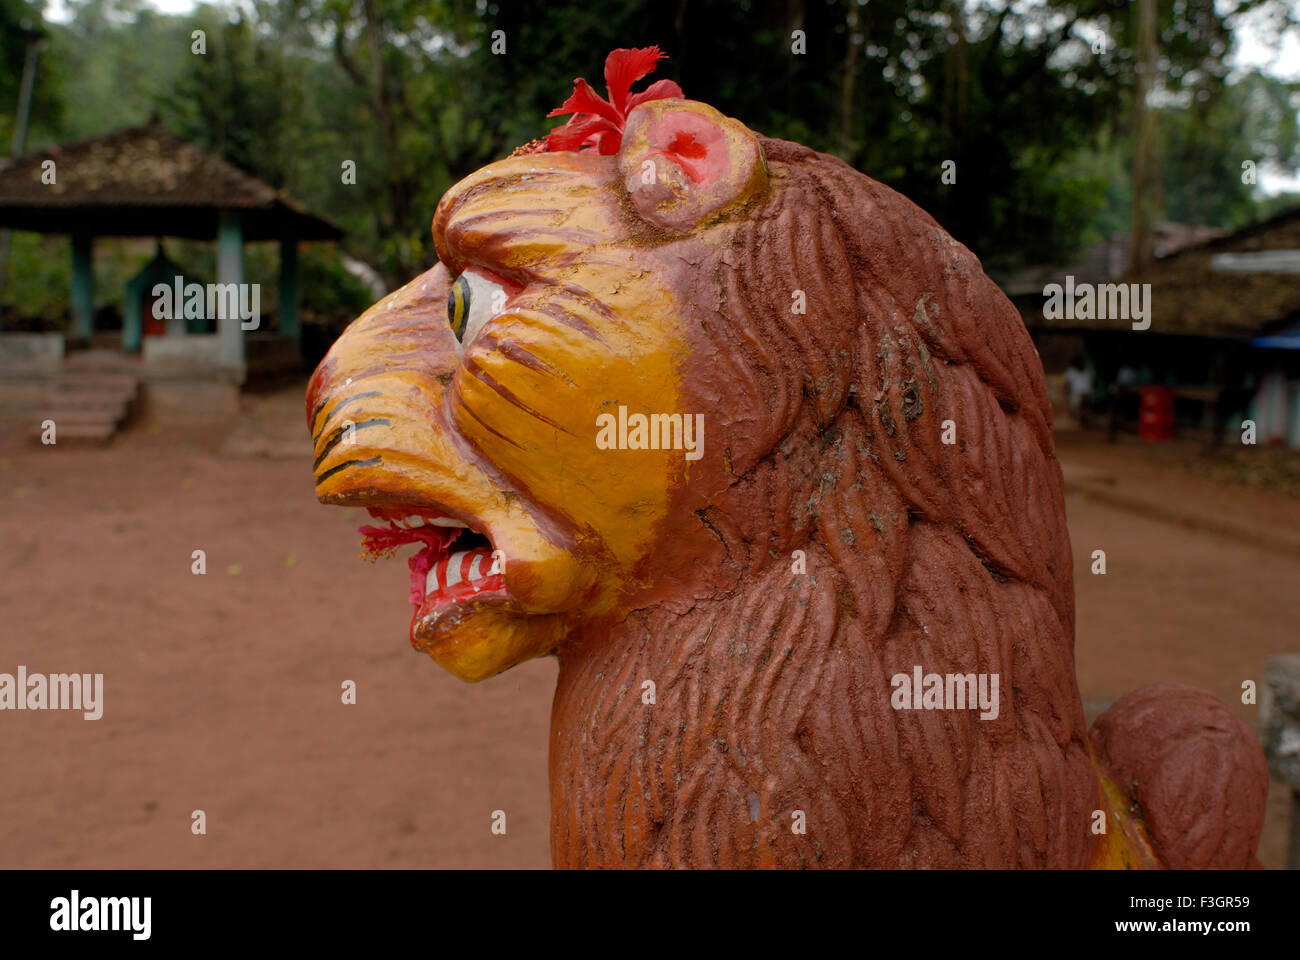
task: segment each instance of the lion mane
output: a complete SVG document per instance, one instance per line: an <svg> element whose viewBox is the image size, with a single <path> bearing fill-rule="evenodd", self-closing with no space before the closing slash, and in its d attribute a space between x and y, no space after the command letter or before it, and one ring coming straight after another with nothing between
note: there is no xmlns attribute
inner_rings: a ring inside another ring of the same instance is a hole
<svg viewBox="0 0 1300 960"><path fill-rule="evenodd" d="M723 365L711 385L749 424L750 447L732 450L734 485L694 519L715 532L734 580L726 593L637 610L596 649L561 651L551 756L554 860L565 866L1072 867L1088 863L1087 813L1097 807L1097 789L1074 671L1071 557L1043 369L1019 316L972 255L910 201L835 159L783 140L761 139L772 186L700 270L691 323ZM889 679L917 665L927 672L1000 674L1003 705L998 719L984 722L970 711L894 710ZM651 709L642 700L646 680L661 694ZM806 295L806 315L790 307L795 290ZM791 575L800 550L808 574ZM800 810L808 835L793 829Z"/></svg>
<svg viewBox="0 0 1300 960"><path fill-rule="evenodd" d="M560 662L549 737L553 864L563 867L1246 867L1254 864L1269 779L1254 732L1206 692L1168 684L1122 696L1088 732L1075 679L1072 559L1043 367L1018 313L970 252L913 203L837 160L794 143L761 137L702 103L663 96L630 111L616 151L536 157L532 148L471 175L447 192L433 218L440 263L372 307L336 343L309 383L306 410L316 446L317 496L325 502L366 507L391 526L362 530L382 544L421 541L412 568L412 642L457 676L476 682L538 655ZM707 449L684 461L663 446L609 453L585 433L617 404L621 411L678 409L706 425ZM998 678L997 714L970 709L902 709L894 679L928 675ZM518 299L475 314L466 304L506 290L513 274ZM587 137L590 127L563 125L556 137ZM423 529L426 522L467 528L454 534Z"/></svg>

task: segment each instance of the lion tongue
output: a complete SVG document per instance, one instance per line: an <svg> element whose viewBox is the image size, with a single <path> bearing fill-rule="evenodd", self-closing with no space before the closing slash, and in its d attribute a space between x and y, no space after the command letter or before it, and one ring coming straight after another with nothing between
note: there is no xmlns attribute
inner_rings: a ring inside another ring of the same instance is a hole
<svg viewBox="0 0 1300 960"><path fill-rule="evenodd" d="M427 573L439 561L449 553L450 546L463 532L461 528L427 526L414 528L362 526L359 531L362 535L362 555L373 559L390 554L400 547L413 543L422 543L421 548L407 560L410 573L410 602L418 608L424 599Z"/></svg>

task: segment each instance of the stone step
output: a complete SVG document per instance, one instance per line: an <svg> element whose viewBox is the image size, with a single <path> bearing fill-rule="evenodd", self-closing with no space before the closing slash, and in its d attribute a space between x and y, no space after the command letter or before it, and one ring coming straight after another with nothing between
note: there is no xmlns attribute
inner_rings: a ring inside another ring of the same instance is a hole
<svg viewBox="0 0 1300 960"><path fill-rule="evenodd" d="M117 426L116 421L107 421L76 423L64 423L56 420L55 445L93 443L107 443L116 432ZM44 432L38 423L30 432L30 436L39 443Z"/></svg>
<svg viewBox="0 0 1300 960"><path fill-rule="evenodd" d="M79 374L73 375L64 373L51 384L51 393L70 393L93 392L118 394L127 399L133 399L139 388L139 378L130 375L120 374Z"/></svg>
<svg viewBox="0 0 1300 960"><path fill-rule="evenodd" d="M94 392L51 393L41 406L42 410L56 411L94 409L114 410L119 418L124 418L129 411L130 399L119 394Z"/></svg>
<svg viewBox="0 0 1300 960"><path fill-rule="evenodd" d="M103 359L102 368L93 363L78 365L69 363L51 384L44 401L38 409L30 435L39 442L44 431L40 425L46 420L54 420L57 442L107 442L127 418L139 393L139 378L131 373L113 369L111 356ZM102 359L91 355L81 354L95 362Z"/></svg>
<svg viewBox="0 0 1300 960"><path fill-rule="evenodd" d="M141 361L138 356L126 355L114 350L95 350L70 351L65 354L63 366L64 372L87 372L115 374L137 374L141 369Z"/></svg>
<svg viewBox="0 0 1300 960"><path fill-rule="evenodd" d="M66 407L58 408L50 406L42 407L38 420L52 419L60 427L65 423L92 423L105 422L117 426L124 420L127 412L125 403L114 405L101 405L78 407Z"/></svg>

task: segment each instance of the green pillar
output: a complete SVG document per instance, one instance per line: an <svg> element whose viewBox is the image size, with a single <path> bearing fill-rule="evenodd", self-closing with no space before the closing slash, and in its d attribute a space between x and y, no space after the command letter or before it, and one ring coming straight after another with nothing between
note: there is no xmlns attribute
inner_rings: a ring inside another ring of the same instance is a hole
<svg viewBox="0 0 1300 960"><path fill-rule="evenodd" d="M94 326L93 271L93 246L91 234L77 233L72 236L72 279L71 302L74 325L74 334L77 338L89 341L93 333Z"/></svg>
<svg viewBox="0 0 1300 960"><path fill-rule="evenodd" d="M124 352L137 352L141 350L143 330L143 312L149 277L146 272L128 281L126 286L121 345Z"/></svg>
<svg viewBox="0 0 1300 960"><path fill-rule="evenodd" d="M242 227L238 212L224 211L219 215L217 243L217 270L219 283L242 285L244 281L243 248ZM240 318L236 315L217 319L220 352L223 365L236 373L241 382L245 368L244 341Z"/></svg>
<svg viewBox="0 0 1300 960"><path fill-rule="evenodd" d="M1300 449L1300 388L1293 388L1291 392L1291 406L1289 418L1288 446L1292 449ZM1294 832L1300 833L1300 828Z"/></svg>
<svg viewBox="0 0 1300 960"><path fill-rule="evenodd" d="M297 338L299 334L299 305L300 291L298 246L295 238L283 238L280 243L279 312L279 335L284 338Z"/></svg>

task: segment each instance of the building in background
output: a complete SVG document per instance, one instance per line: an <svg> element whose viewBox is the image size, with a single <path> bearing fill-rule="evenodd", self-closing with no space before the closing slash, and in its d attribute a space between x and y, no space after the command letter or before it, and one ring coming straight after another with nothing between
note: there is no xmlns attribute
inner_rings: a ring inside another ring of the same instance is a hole
<svg viewBox="0 0 1300 960"><path fill-rule="evenodd" d="M194 414L228 412L246 380L301 373L299 245L309 241L338 241L343 232L272 186L150 123L0 162L0 227L71 237L70 323L63 333L0 333L0 371L8 415L22 417L41 410L69 425L65 435L82 434L88 439L109 437L139 398L159 409L179 408ZM127 285L120 334L97 332L93 264L95 237L157 237L155 255ZM164 253L165 236L215 242L216 278L183 277ZM250 290L245 278L244 244L267 240L279 245L279 275L275 290ZM191 283L203 298L188 297Z"/></svg>
<svg viewBox="0 0 1300 960"><path fill-rule="evenodd" d="M1213 437L1238 429L1243 418L1256 421L1257 441L1300 448L1300 207L1231 233L1167 223L1156 230L1156 259L1138 282L1149 285L1148 318L1136 321L1132 310L1117 316L1101 306L1111 285L1126 284L1128 237L1119 234L1089 249L1077 264L1063 267L1034 267L1001 276L999 282L1021 312L1059 396L1066 366L1081 355L1096 372L1093 411L1113 417L1117 426L1137 424L1143 386L1167 387L1174 417L1181 429L1196 428ZM1053 283L1065 289L1102 291L1089 311L1048 309L1048 290Z"/></svg>

